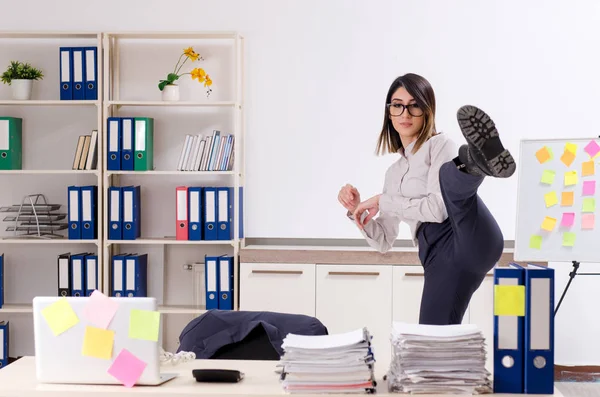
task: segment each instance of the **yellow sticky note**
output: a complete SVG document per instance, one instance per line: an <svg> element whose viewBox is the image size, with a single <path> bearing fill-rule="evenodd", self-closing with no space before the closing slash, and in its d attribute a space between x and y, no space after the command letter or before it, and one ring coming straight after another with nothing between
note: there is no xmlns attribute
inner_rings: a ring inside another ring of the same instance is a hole
<svg viewBox="0 0 600 397"><path fill-rule="evenodd" d="M535 249L541 249L542 240L542 236L538 235L532 235L530 239L530 248Z"/></svg>
<svg viewBox="0 0 600 397"><path fill-rule="evenodd" d="M53 333L56 337L61 334L77 324L78 324L79 320L66 298L60 298L55 302L41 310L42 314Z"/></svg>
<svg viewBox="0 0 600 397"><path fill-rule="evenodd" d="M152 311L132 309L130 312L129 337L135 339L139 339L153 341L158 341L160 320L160 313L157 311Z"/></svg>
<svg viewBox="0 0 600 397"><path fill-rule="evenodd" d="M547 208L552 206L558 203L558 198L556 192L552 191L553 192L546 193L544 196L545 201L546 205Z"/></svg>
<svg viewBox="0 0 600 397"><path fill-rule="evenodd" d="M541 178L541 183L552 185L554 181L555 177L555 171L548 170L544 170L544 171Z"/></svg>
<svg viewBox="0 0 600 397"><path fill-rule="evenodd" d="M548 231L552 231L554 228L558 219L546 216L543 221L542 224L541 228Z"/></svg>
<svg viewBox="0 0 600 397"><path fill-rule="evenodd" d="M525 286L521 285L494 285L494 315L501 316L525 316Z"/></svg>
<svg viewBox="0 0 600 397"><path fill-rule="evenodd" d="M87 326L85 332L83 341L82 354L84 356L93 357L108 360L112 358L115 331L111 330L107 330L91 326Z"/></svg>
<svg viewBox="0 0 600 397"><path fill-rule="evenodd" d="M576 234L573 232L564 232L563 235L563 241L562 245L565 246L574 246L576 237Z"/></svg>
<svg viewBox="0 0 600 397"><path fill-rule="evenodd" d="M541 164L542 162L542 164L551 159L551 154L547 147L545 146L544 146L536 152L536 157Z"/></svg>
<svg viewBox="0 0 600 397"><path fill-rule="evenodd" d="M572 191L564 191L566 192L562 192L561 206L572 206L574 201L574 192Z"/></svg>
<svg viewBox="0 0 600 397"><path fill-rule="evenodd" d="M585 197L587 198L583 198L583 202L582 209L583 212L595 212L595 199L590 197Z"/></svg>
<svg viewBox="0 0 600 397"><path fill-rule="evenodd" d="M561 157L561 161L569 168L575 159L575 154L572 152L567 150L566 149Z"/></svg>
<svg viewBox="0 0 600 397"><path fill-rule="evenodd" d="M587 161L582 163L582 176L591 176L595 174L595 167L594 162L592 159L591 161Z"/></svg>
<svg viewBox="0 0 600 397"><path fill-rule="evenodd" d="M565 172L564 179L564 185L567 186L576 185L578 181L577 172L575 171L567 171L569 172Z"/></svg>
<svg viewBox="0 0 600 397"><path fill-rule="evenodd" d="M577 151L577 145L572 143L567 143L565 146L565 150L570 152L574 154L575 155Z"/></svg>

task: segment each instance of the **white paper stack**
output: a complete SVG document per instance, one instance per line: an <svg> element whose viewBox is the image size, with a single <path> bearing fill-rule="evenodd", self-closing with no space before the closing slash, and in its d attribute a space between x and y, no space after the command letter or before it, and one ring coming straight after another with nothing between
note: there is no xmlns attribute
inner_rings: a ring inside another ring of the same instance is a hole
<svg viewBox="0 0 600 397"><path fill-rule="evenodd" d="M485 368L486 358L486 348L485 339L476 325L472 324L446 325L442 326L411 324L394 322L391 336L392 346L392 360L388 376L388 388L390 392L396 392L416 394L483 394L492 393L492 385L489 378L490 374Z"/></svg>
<svg viewBox="0 0 600 397"><path fill-rule="evenodd" d="M375 391L374 364L374 355L371 349L371 336L366 328L361 328L350 332L338 334L309 336L292 334L288 334L284 340L282 346L284 353L280 360L282 386L287 393L371 393Z"/></svg>

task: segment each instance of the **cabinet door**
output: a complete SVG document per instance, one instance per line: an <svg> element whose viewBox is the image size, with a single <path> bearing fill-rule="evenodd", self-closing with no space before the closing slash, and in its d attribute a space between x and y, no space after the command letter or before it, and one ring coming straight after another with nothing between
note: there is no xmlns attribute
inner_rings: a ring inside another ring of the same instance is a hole
<svg viewBox="0 0 600 397"><path fill-rule="evenodd" d="M253 311L268 311L315 316L315 264L240 263L240 310Z"/></svg>
<svg viewBox="0 0 600 397"><path fill-rule="evenodd" d="M317 265L316 286L316 317L327 327L330 334L347 332L366 326L373 337L373 348L376 361L375 367L378 374L389 368L391 352L390 338L391 328L392 294L392 266L360 265Z"/></svg>
<svg viewBox="0 0 600 397"><path fill-rule="evenodd" d="M489 372L493 373L493 320L493 292L494 284L493 273L488 273L480 286L473 295L470 304L470 323L477 325L482 332L486 342L486 349L487 353L486 368Z"/></svg>
<svg viewBox="0 0 600 397"><path fill-rule="evenodd" d="M419 323L420 306L421 302L424 283L424 275L422 266L413 266L408 265L404 266L394 266L393 275L393 321L412 323ZM469 323L470 313L468 308L462 320L462 324Z"/></svg>

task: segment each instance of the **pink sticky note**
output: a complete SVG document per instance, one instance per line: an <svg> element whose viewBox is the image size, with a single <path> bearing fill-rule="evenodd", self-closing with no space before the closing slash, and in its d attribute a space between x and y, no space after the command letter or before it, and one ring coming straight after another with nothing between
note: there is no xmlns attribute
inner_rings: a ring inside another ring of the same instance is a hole
<svg viewBox="0 0 600 397"><path fill-rule="evenodd" d="M599 151L600 153L600 146L593 140L589 142L584 149L590 156L592 159Z"/></svg>
<svg viewBox="0 0 600 397"><path fill-rule="evenodd" d="M133 387L141 376L147 364L136 357L126 349L122 349L108 370L108 373L114 377L127 387Z"/></svg>
<svg viewBox="0 0 600 397"><path fill-rule="evenodd" d="M575 213L570 212L566 212L562 214L561 226L564 226L569 227L573 225L575 216Z"/></svg>
<svg viewBox="0 0 600 397"><path fill-rule="evenodd" d="M583 186L583 192L582 194L586 196L593 196L595 193L596 182L594 181L584 181Z"/></svg>
<svg viewBox="0 0 600 397"><path fill-rule="evenodd" d="M118 309L119 305L101 292L96 289L92 294L87 304L84 308L83 314L89 322L99 328L107 329L114 316Z"/></svg>
<svg viewBox="0 0 600 397"><path fill-rule="evenodd" d="M590 230L594 229L595 223L595 214L591 213L584 213L586 214L582 214L582 219L581 223L582 225L582 229L586 230Z"/></svg>

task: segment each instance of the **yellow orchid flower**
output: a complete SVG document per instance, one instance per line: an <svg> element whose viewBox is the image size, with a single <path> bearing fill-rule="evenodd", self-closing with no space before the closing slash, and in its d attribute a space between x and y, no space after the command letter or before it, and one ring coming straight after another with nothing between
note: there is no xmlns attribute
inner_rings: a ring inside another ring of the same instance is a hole
<svg viewBox="0 0 600 397"><path fill-rule="evenodd" d="M194 51L192 47L187 47L189 48L184 49L184 55L185 55L190 59L193 61L195 61L199 58L199 54Z"/></svg>
<svg viewBox="0 0 600 397"><path fill-rule="evenodd" d="M199 79L197 80L201 83L205 81L206 72L201 68L196 68L191 71L191 75L192 79Z"/></svg>
<svg viewBox="0 0 600 397"><path fill-rule="evenodd" d="M212 85L212 81L209 76L208 73L205 78L205 81L204 86L207 87L211 86Z"/></svg>

